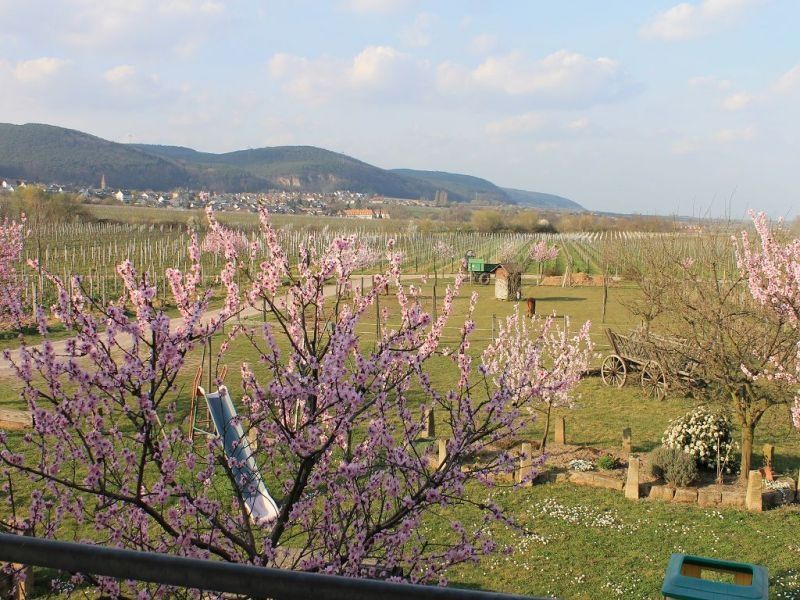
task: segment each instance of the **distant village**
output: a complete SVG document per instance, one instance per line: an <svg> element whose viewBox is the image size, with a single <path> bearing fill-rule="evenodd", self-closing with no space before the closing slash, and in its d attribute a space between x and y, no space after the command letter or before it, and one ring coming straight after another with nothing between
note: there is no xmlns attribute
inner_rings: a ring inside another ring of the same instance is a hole
<svg viewBox="0 0 800 600"><path fill-rule="evenodd" d="M271 213L307 215L334 216L357 219L389 219L391 215L388 206L393 205L426 206L432 204L424 200L389 198L378 195L354 192L343 190L326 193L319 193L276 190L260 193L219 193L181 189L170 191L122 189L107 185L104 175L98 187L94 188L55 184L46 184L13 180L0 180L0 193L9 193L18 188L34 185L50 193L64 193L74 195L87 203L116 204L157 208L171 208L194 209L210 207L217 211L257 212L260 206L266 206Z"/></svg>

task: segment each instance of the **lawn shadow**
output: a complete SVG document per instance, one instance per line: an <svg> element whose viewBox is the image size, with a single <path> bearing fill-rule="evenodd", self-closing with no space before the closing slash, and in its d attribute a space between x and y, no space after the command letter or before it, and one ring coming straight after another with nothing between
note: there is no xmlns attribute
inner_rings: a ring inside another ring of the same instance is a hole
<svg viewBox="0 0 800 600"><path fill-rule="evenodd" d="M563 302L584 301L587 299L584 297L573 297L558 296L554 297L535 297L537 303L544 302L556 302L554 301Z"/></svg>

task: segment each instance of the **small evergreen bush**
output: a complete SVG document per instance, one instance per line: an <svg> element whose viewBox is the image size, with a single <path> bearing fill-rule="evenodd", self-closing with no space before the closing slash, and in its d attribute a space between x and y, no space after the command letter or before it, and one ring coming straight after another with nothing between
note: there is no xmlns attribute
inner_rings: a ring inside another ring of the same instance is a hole
<svg viewBox="0 0 800 600"><path fill-rule="evenodd" d="M653 451L649 456L648 462L651 474L655 477L662 479L671 484L681 487L687 486L698 479L699 475L696 462L692 456L679 449L665 446L661 446Z"/></svg>
<svg viewBox="0 0 800 600"><path fill-rule="evenodd" d="M597 467L603 470L612 470L618 467L619 464L616 458L610 455L602 455L596 460Z"/></svg>

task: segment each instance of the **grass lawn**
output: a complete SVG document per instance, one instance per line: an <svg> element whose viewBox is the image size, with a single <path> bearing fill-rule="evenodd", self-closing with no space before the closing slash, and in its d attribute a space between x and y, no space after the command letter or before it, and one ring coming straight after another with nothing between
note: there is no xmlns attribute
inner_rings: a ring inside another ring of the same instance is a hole
<svg viewBox="0 0 800 600"><path fill-rule="evenodd" d="M800 512L796 507L757 514L734 510L717 510L647 501L630 502L618 493L560 483L534 486L528 489L499 491L494 497L533 534L528 535L504 527L496 533L496 539L517 549L513 554L493 556L474 566L460 567L452 573L451 581L460 585L531 595L554 596L567 599L660 598L660 589L670 553L681 552L754 563L769 566L770 598L800 598L800 547L793 530L800 525Z"/></svg>
<svg viewBox="0 0 800 600"><path fill-rule="evenodd" d="M491 493L531 535L497 526L496 539L517 549L513 555L499 555L453 571L449 580L455 585L526 594L553 595L564 598L657 598L670 552L686 552L765 565L770 569L772 598L800 598L800 542L795 541L794 528L800 526L800 510L785 508L761 514L625 500L622 494L559 483L539 485L524 490L495 489ZM577 408L561 412L566 416L568 442L601 447L619 447L623 428L632 428L634 452L646 452L660 443L661 436L669 421L691 409L694 401L669 394L664 402L646 397L634 381L621 389L605 387L598 377L583 379L577 390ZM584 320L592 320L597 365L608 349L603 326L626 332L634 323L621 301L637 292L629 288L611 288L606 323L600 324L602 288L559 288L526 286L522 295L537 297L538 313L571 317L571 327L577 328ZM776 445L776 466L779 471L795 473L800 466L800 435L789 427L788 408L772 408L759 427L756 448L767 441ZM472 289L480 293L472 350L478 354L492 338L492 322L510 313L515 303L493 300L493 286L469 286L458 300L452 325L457 328ZM255 362L251 349L237 341L224 361L230 366L229 388L238 390L239 362ZM455 376L446 359L435 359L430 368L434 383L445 390ZM183 392L177 397L185 415L188 411L188 384L201 358L198 354L187 363ZM0 391L0 406L19 406L14 380L5 380ZM375 334L374 313L358 328L367 344ZM429 523L431 537L447 535L447 519ZM457 337L457 329L447 329L446 343L453 344ZM424 287L425 303L433 304L431 284ZM536 423L528 433L536 440L541 434ZM382 305L391 306L391 296L381 298ZM441 281L436 291L439 299L445 290Z"/></svg>

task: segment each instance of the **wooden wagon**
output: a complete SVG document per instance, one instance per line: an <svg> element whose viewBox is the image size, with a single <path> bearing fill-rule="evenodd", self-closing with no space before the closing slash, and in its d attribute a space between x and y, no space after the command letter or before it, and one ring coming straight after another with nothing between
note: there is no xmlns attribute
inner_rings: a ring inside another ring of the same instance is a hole
<svg viewBox="0 0 800 600"><path fill-rule="evenodd" d="M604 383L610 386L622 387L630 376L637 374L641 386L649 396L663 400L671 381L678 378L683 381L698 382L694 374L696 363L688 354L685 341L675 338L665 337L639 331L635 331L628 335L623 335L607 328L606 333L613 351L605 357L601 366L601 376Z"/></svg>

